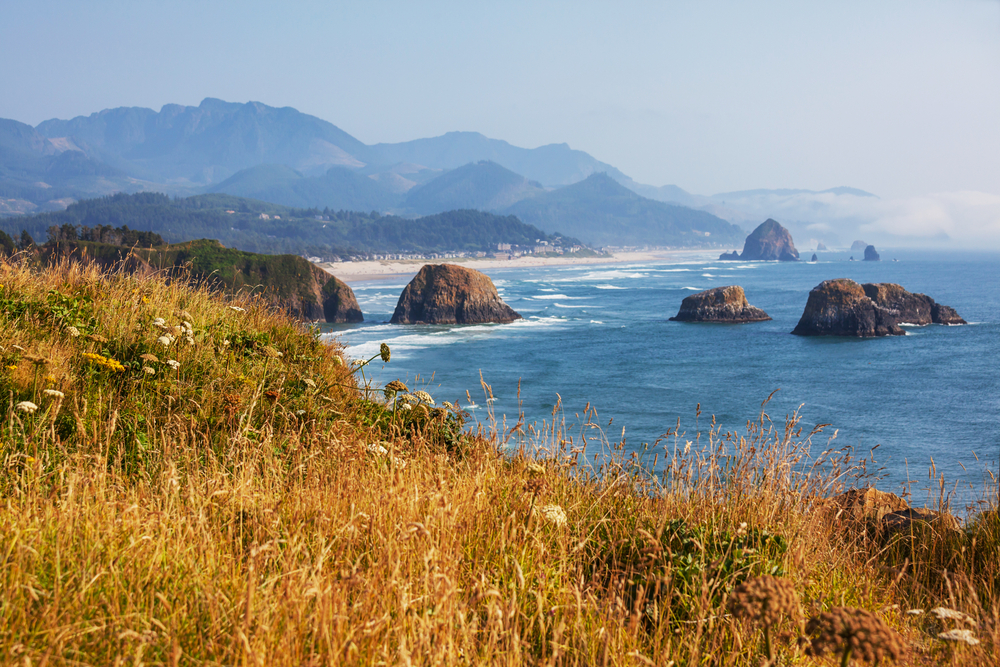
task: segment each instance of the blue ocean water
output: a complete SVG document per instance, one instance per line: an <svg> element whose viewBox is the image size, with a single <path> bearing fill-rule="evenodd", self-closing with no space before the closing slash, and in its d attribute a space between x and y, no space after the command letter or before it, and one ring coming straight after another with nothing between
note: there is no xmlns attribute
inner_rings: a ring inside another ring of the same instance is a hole
<svg viewBox="0 0 1000 667"><path fill-rule="evenodd" d="M799 408L805 428L829 422L817 450L837 428L836 446L851 446L862 456L877 445L876 458L887 476L878 486L898 491L907 480L914 480L913 494L938 487L927 480L932 460L959 507L992 488L1000 447L1000 253L942 253L888 248L881 262L848 262L848 254L823 253L819 263L719 262L716 254L686 255L682 261L488 270L505 301L526 318L510 325L442 326L387 324L406 279L351 283L367 321L361 325L325 326L329 336L339 337L353 358L369 358L383 341L392 347L391 364L368 367L379 385L397 378L426 389L438 400L484 403L479 374L493 387L495 413L514 423L520 404L529 422L549 419L559 394L568 425L589 401L596 409L614 441L624 435L628 449L653 441L678 421L690 434L714 417L727 430L740 430L759 414L762 401L779 389L766 410L775 422ZM955 308L970 325L910 327L907 336L872 339L810 338L789 335L803 311L809 291L823 280L844 277L861 282L894 282ZM714 286L742 285L750 303L764 309L773 321L738 325L669 323L685 296Z"/></svg>

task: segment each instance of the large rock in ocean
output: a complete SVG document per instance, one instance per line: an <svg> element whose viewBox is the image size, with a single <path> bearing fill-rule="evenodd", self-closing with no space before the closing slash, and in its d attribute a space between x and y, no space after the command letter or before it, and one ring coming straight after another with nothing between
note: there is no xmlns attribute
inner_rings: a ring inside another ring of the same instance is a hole
<svg viewBox="0 0 1000 667"><path fill-rule="evenodd" d="M354 323L363 321L363 316L353 291L349 286L335 277L331 277L322 287L321 291L324 319L329 323Z"/></svg>
<svg viewBox="0 0 1000 667"><path fill-rule="evenodd" d="M893 312L897 322L918 325L925 325L933 323L953 325L966 324L965 320L961 318L955 310L942 304L938 304L929 296L918 293L910 293L898 284L888 283L867 283L862 286L866 295L876 304Z"/></svg>
<svg viewBox="0 0 1000 667"><path fill-rule="evenodd" d="M392 324L452 324L509 323L522 317L503 302L489 277L478 271L451 264L435 265L425 265L402 292L391 320Z"/></svg>
<svg viewBox="0 0 1000 667"><path fill-rule="evenodd" d="M797 261L800 257L794 245L792 237L788 230L773 219L768 219L756 228L746 239L743 251L738 257L735 252L721 255L719 260L762 261L778 260L783 261Z"/></svg>
<svg viewBox="0 0 1000 667"><path fill-rule="evenodd" d="M857 252L862 251L869 245L865 241L861 240L855 240L852 244L850 248L851 252Z"/></svg>
<svg viewBox="0 0 1000 667"><path fill-rule="evenodd" d="M792 333L796 335L815 336L837 336L870 337L893 335L902 335L906 333L898 326L895 312L877 304L868 296L861 285L851 279L836 279L822 282L810 292L803 314Z"/></svg>
<svg viewBox="0 0 1000 667"><path fill-rule="evenodd" d="M864 250L864 256L863 261L880 261L880 257L873 245L867 245Z"/></svg>
<svg viewBox="0 0 1000 667"><path fill-rule="evenodd" d="M749 304L741 286L727 286L710 289L684 298L677 315L668 319L672 321L691 322L707 322L740 323L766 321L771 319L766 312Z"/></svg>

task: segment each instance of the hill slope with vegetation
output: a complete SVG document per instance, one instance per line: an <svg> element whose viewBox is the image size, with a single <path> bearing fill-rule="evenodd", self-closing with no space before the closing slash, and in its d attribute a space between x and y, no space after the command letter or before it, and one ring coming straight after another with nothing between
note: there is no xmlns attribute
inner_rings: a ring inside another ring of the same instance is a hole
<svg viewBox="0 0 1000 667"><path fill-rule="evenodd" d="M546 233L511 216L501 216L478 211L458 210L413 220L370 213L293 208L220 194L174 199L155 193L130 194L77 202L64 211L25 217L0 219L0 228L16 238L23 229L40 241L48 237L49 229L65 225L95 227L102 225L123 226L155 232L171 243L206 238L216 239L226 246L257 253L317 256L322 259L363 256L373 253L429 253L449 251L495 251L497 244L534 245L540 239L555 245L573 245L577 240Z"/></svg>
<svg viewBox="0 0 1000 667"><path fill-rule="evenodd" d="M257 299L224 297L180 282L64 264L40 272L25 263L0 263L0 391L10 398L0 404L0 487L6 503L0 522L4 567L0 569L0 645L19 664L376 664L699 664L717 660L732 665L849 663L843 642L854 640L855 659L879 653L909 664L987 664L996 660L1000 528L994 507L960 531L929 525L887 543L825 510L825 497L856 469L843 457L815 466L805 457L812 434L801 434L794 419L773 425L763 411L742 434L676 432L634 456L603 436L594 411L584 412L586 442L563 430L522 428L467 434L461 408L396 380L384 388L368 385L366 369ZM949 629L977 638L978 645L947 643L936 634ZM392 369L391 351L385 347L368 362ZM940 619L906 610L949 607ZM652 474L652 457L662 456L663 475ZM828 663L802 655L832 653Z"/></svg>

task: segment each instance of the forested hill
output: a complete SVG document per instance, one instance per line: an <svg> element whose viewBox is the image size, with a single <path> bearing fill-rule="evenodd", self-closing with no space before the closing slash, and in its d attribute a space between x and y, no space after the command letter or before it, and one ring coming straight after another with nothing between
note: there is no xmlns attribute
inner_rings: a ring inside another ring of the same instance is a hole
<svg viewBox="0 0 1000 667"><path fill-rule="evenodd" d="M159 193L117 194L71 204L65 211L0 220L0 228L17 240L26 230L38 244L47 241L51 229L111 226L154 232L170 243L206 238L217 239L226 246L250 252L315 256L325 259L387 253L428 253L450 251L484 251L496 249L497 244L533 245L541 239L552 245L573 245L579 241L557 234L547 234L511 215L501 216L474 210L458 210L415 219L408 219L371 213L293 208L221 194L202 195L175 200Z"/></svg>

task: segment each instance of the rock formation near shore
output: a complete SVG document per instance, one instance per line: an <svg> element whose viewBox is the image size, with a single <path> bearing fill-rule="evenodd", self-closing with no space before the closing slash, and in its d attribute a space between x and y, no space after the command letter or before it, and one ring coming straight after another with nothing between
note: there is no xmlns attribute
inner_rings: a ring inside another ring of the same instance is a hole
<svg viewBox="0 0 1000 667"><path fill-rule="evenodd" d="M402 292L391 320L392 324L452 324L509 323L522 317L503 302L489 277L478 271L452 264L424 265Z"/></svg>
<svg viewBox="0 0 1000 667"><path fill-rule="evenodd" d="M352 289L345 283L336 278L331 276L323 286L321 290L324 317L327 323L354 323L363 321L363 316L358 303Z"/></svg>
<svg viewBox="0 0 1000 667"><path fill-rule="evenodd" d="M816 253L814 253L809 261L814 262L818 261L818 258Z"/></svg>
<svg viewBox="0 0 1000 667"><path fill-rule="evenodd" d="M892 493L880 491L871 487L858 489L851 489L825 501L823 507L829 514L829 520L839 522L851 530L868 530L874 536L884 541L898 534L907 535L926 528L941 533L953 533L961 529L958 520L949 513L911 507L904 499Z"/></svg>
<svg viewBox="0 0 1000 667"><path fill-rule="evenodd" d="M803 314L792 333L796 335L813 336L836 336L869 337L904 334L893 311L878 305L867 296L862 286L851 279L836 279L822 282L810 292Z"/></svg>
<svg viewBox="0 0 1000 667"><path fill-rule="evenodd" d="M863 251L868 245L865 241L861 240L855 240L850 247L850 251L855 252Z"/></svg>
<svg viewBox="0 0 1000 667"><path fill-rule="evenodd" d="M792 333L798 335L823 335L868 337L903 334L900 324L924 325L933 323L954 325L966 323L954 309L937 303L931 298L923 294L909 292L899 285L891 283L870 283L861 285L850 279L826 280L811 291L801 319Z"/></svg>
<svg viewBox="0 0 1000 667"><path fill-rule="evenodd" d="M668 319L672 321L693 322L745 323L771 320L766 312L749 304L741 286L727 286L710 289L684 298L677 315Z"/></svg>
<svg viewBox="0 0 1000 667"><path fill-rule="evenodd" d="M931 297L918 293L910 293L898 284L888 283L867 283L862 286L867 296L876 304L893 312L897 322L916 325L939 324L957 325L966 323L955 310L945 305L936 303Z"/></svg>
<svg viewBox="0 0 1000 667"><path fill-rule="evenodd" d="M797 261L800 257L794 245L792 237L788 230L773 219L769 219L759 225L747 238L742 253L737 256L735 252L722 254L719 260L762 261L778 260L783 261Z"/></svg>
<svg viewBox="0 0 1000 667"><path fill-rule="evenodd" d="M863 261L880 261L880 257L878 253L873 245L868 245L864 250L864 256Z"/></svg>

